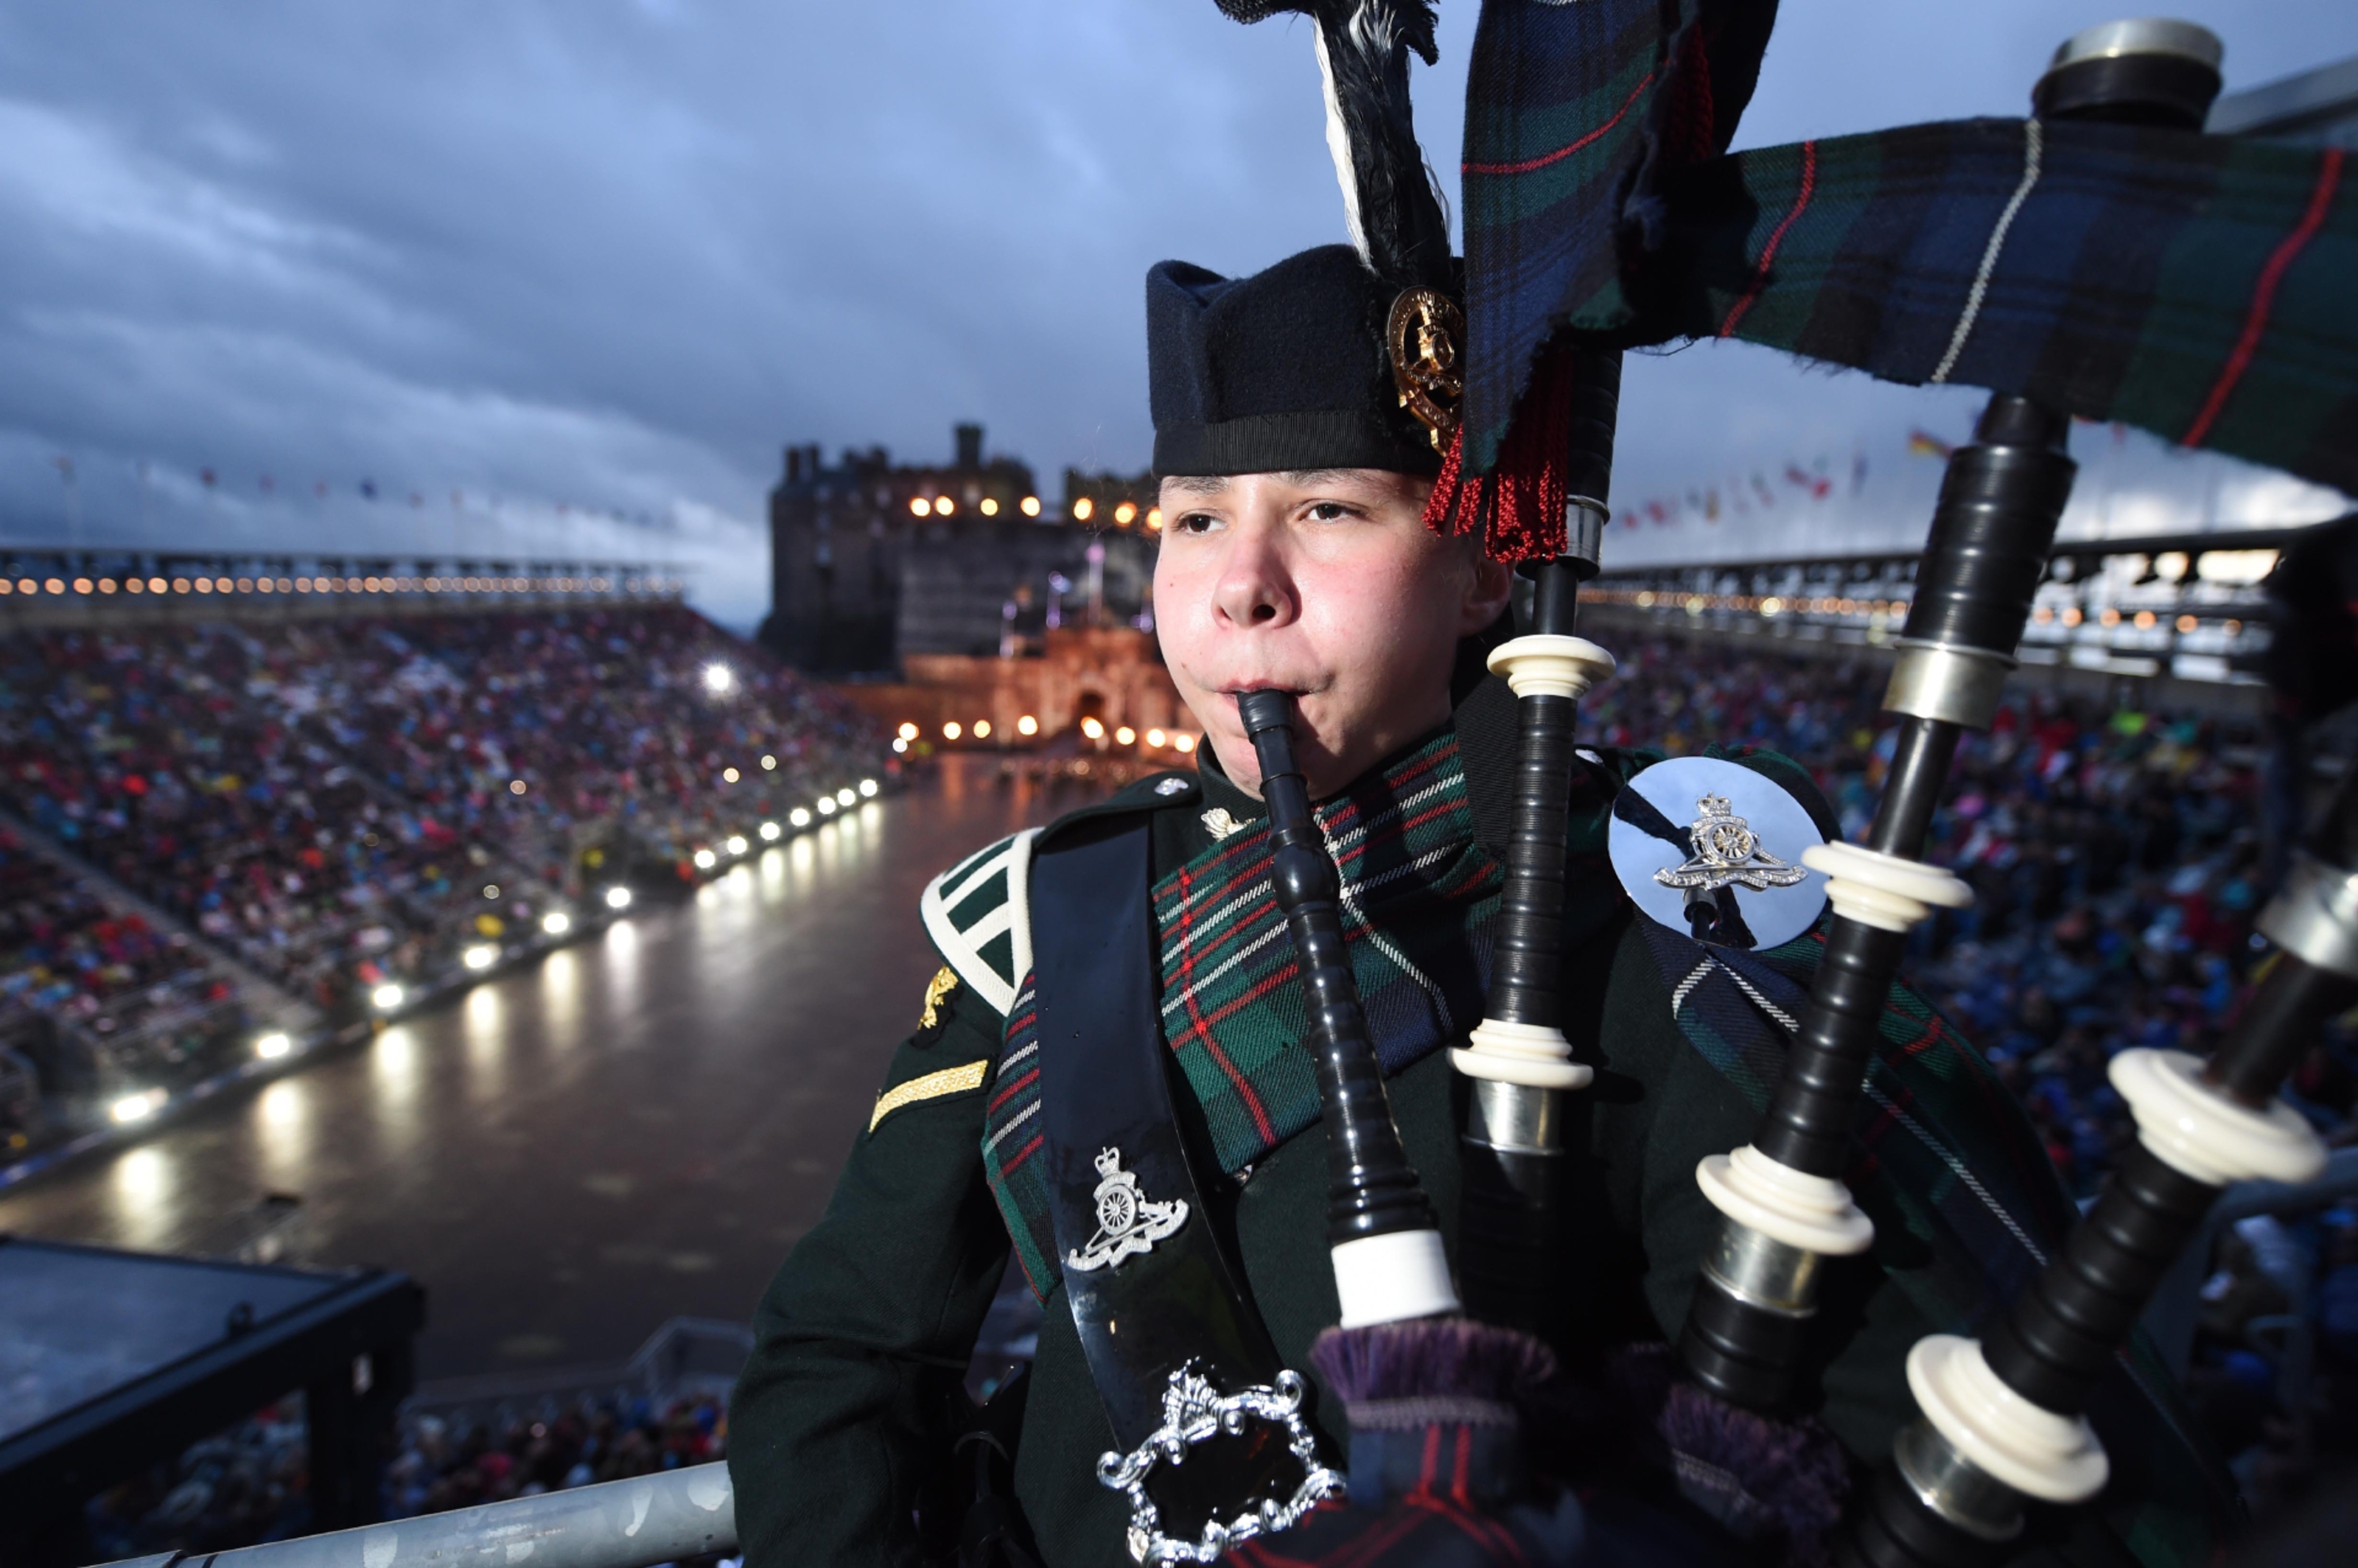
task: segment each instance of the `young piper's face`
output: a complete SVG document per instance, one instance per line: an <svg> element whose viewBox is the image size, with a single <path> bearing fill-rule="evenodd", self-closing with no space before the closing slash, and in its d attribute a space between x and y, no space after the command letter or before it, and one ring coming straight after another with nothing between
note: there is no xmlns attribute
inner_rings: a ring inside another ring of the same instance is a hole
<svg viewBox="0 0 2358 1568"><path fill-rule="evenodd" d="M1488 625L1505 606L1512 574L1467 542L1436 537L1422 522L1429 481L1379 470L1348 470L1163 480L1159 500L1165 521L1154 579L1154 614L1166 665L1230 779L1257 795L1260 771L1237 714L1235 692L1267 687L1287 690L1298 698L1297 752L1314 798L1332 795L1389 752L1444 721L1450 712L1449 682L1457 640Z"/></svg>

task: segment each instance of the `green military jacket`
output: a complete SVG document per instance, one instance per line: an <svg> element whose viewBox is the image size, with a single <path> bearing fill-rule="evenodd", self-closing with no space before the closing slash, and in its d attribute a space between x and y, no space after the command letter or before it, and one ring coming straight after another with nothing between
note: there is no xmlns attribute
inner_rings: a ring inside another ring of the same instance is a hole
<svg viewBox="0 0 2358 1568"><path fill-rule="evenodd" d="M965 1369L1013 1244L1045 1312L1014 1463L1015 1495L1048 1565L1121 1562L1126 1504L1095 1479L1096 1459L1114 1445L1054 1268L1012 1207L1005 1167L1022 1143L1021 1078L1001 1083L995 1071L1027 1000L1029 833L973 856L926 891L925 923L950 971L928 992L922 1025L894 1051L871 1125L858 1134L826 1217L797 1245L759 1306L756 1346L731 1404L729 1452L748 1568L922 1562L912 1517L938 1458L943 1393ZM1563 1314L1548 1333L1574 1368L1631 1341L1675 1339L1717 1219L1693 1179L1698 1161L1747 1142L1758 1112L1680 1029L1672 994L1601 853L1613 789L1650 757L1586 752L1591 783L1574 795L1563 1029L1597 1077L1576 1099ZM1214 1220L1284 1362L1310 1378L1309 1344L1339 1313L1325 1236L1325 1151L1315 1112L1250 1162L1236 1162L1235 1108L1184 1074L1179 1110ZM1926 1263L1903 1225L1879 1226L1876 1268L1833 1270L1817 1328L1817 1414L1863 1467L1879 1462L1914 1408L1902 1370L1908 1350L1935 1325L1894 1279ZM1215 861L1221 838L1262 813L1206 755L1203 773L1152 777L1073 817L1142 812L1151 817L1151 875L1163 898L1173 871ZM1454 1249L1460 1185L1456 1098L1446 1051L1433 1048L1390 1078L1395 1119ZM1464 760L1475 854L1502 860L1507 755L1495 735ZM2078 1522L2043 1531L2069 1562L2130 1562L2102 1529ZM1799 767L1765 752L1741 759L1796 794L1832 838L1832 815ZM1339 1401L1314 1390L1310 1416L1332 1455L1345 1452ZM1458 1041L1478 1018L1478 1002L1455 1020Z"/></svg>

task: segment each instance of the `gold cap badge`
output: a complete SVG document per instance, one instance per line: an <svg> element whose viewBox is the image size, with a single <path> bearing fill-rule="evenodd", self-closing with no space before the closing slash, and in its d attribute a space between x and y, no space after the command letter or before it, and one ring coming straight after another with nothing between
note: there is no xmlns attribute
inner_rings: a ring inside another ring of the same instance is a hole
<svg viewBox="0 0 2358 1568"><path fill-rule="evenodd" d="M1465 337L1465 317L1456 302L1436 289L1420 287L1405 290L1396 297L1390 313L1387 339L1400 404L1426 427L1433 449L1444 451L1456 430L1464 386L1460 348Z"/></svg>

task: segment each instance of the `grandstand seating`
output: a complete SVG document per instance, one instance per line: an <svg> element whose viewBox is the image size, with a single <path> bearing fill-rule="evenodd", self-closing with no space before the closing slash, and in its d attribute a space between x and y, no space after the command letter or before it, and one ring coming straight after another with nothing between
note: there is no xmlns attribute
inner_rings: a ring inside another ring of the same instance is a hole
<svg viewBox="0 0 2358 1568"><path fill-rule="evenodd" d="M868 719L675 602L570 608L21 629L0 636L0 804L52 842L180 920L213 947L333 1020L359 1016L386 984L412 996L464 978L470 968L641 866L692 881L697 849L858 780L891 771L884 737ZM170 1086L219 1067L248 1018L237 983L181 935L153 931L13 838L0 844L0 933L12 938L0 985L0 1158L36 1136L8 1091L28 1065L39 1076L58 1134L129 1082ZM108 1048L110 1037L142 1042L135 1053Z"/></svg>

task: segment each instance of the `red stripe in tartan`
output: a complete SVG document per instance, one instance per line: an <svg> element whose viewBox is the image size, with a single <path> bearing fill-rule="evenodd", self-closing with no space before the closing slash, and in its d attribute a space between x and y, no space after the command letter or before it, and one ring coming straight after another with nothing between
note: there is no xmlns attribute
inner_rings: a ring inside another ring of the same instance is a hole
<svg viewBox="0 0 2358 1568"><path fill-rule="evenodd" d="M1438 1467L1439 1425L1427 1425L1424 1433L1420 1472L1414 1489L1421 1492L1431 1491Z"/></svg>
<svg viewBox="0 0 2358 1568"><path fill-rule="evenodd" d="M1001 1167L1001 1173L1002 1180L1010 1175L1041 1147L1044 1140L1044 1135L1037 1135Z"/></svg>
<svg viewBox="0 0 2358 1568"><path fill-rule="evenodd" d="M1463 809L1463 803L1455 800L1445 800L1413 817L1403 820L1399 830L1403 834L1427 823L1448 816Z"/></svg>
<svg viewBox="0 0 2358 1568"><path fill-rule="evenodd" d="M1039 1069L1035 1067L1023 1075L993 1098L987 1108L987 1115L995 1113L1013 1096L1036 1080L1039 1075Z"/></svg>
<svg viewBox="0 0 2358 1568"><path fill-rule="evenodd" d="M1563 147L1531 158L1510 162L1487 163L1467 162L1462 164L1461 173L1472 175L1513 176L1532 172L1562 160L1610 133L1654 81L1656 73L1650 71L1624 103L1607 121Z"/></svg>
<svg viewBox="0 0 2358 1568"><path fill-rule="evenodd" d="M1801 185L1793 205L1769 238L1757 265L1754 279L1743 296L1733 306L1718 330L1717 337L1729 337L1768 282L1770 267L1777 251L1789 230L1800 217L1813 195L1816 167L1816 142L1812 140L1801 143L1802 167Z"/></svg>
<svg viewBox="0 0 2358 1568"><path fill-rule="evenodd" d="M1266 826L1257 826L1248 831L1236 835L1212 860L1195 870L1195 880L1204 880L1227 864L1234 858L1265 842L1267 832ZM1188 869L1183 867L1179 874L1182 878L1181 891L1184 897L1188 879Z"/></svg>
<svg viewBox="0 0 2358 1568"><path fill-rule="evenodd" d="M1900 1050L1904 1054L1912 1055L1918 1054L1942 1040L1944 1033L1939 1016L1934 1014L1928 1017L1919 1034L1913 1041L1901 1045Z"/></svg>
<svg viewBox="0 0 2358 1568"><path fill-rule="evenodd" d="M2296 228L2280 242L2266 265L2257 282L2241 336L2200 412L2180 440L2183 446L2197 447L2209 431L2255 353L2284 273L2322 226L2332 201L2343 158L2342 147L2326 148L2309 207Z"/></svg>
<svg viewBox="0 0 2358 1568"><path fill-rule="evenodd" d="M1186 935L1194 927L1194 914L1184 900L1190 880L1184 868L1180 872L1182 901L1182 961L1180 976L1190 1023L1188 1033L1201 1038L1216 1064L1235 1087L1252 1118L1259 1135L1265 1144L1274 1142L1274 1132L1265 1110L1259 1098L1210 1034L1210 1021L1206 1020L1197 1008L1192 982L1195 956ZM1172 1049L1177 1051L1181 1041L1172 1041Z"/></svg>
<svg viewBox="0 0 2358 1568"><path fill-rule="evenodd" d="M1324 1556L1307 1557L1278 1551L1269 1537L1242 1545L1235 1553L1239 1563L1253 1568L1360 1568L1379 1561L1402 1538L1415 1531L1423 1521L1419 1514L1404 1509L1393 1514L1378 1516L1379 1524L1347 1540ZM1326 1499L1317 1504L1299 1530L1313 1533L1325 1519L1349 1506L1339 1499Z"/></svg>
<svg viewBox="0 0 2358 1568"><path fill-rule="evenodd" d="M1453 1500L1462 1504L1469 1502L1470 1426L1459 1423L1455 1429L1455 1456L1451 1489Z"/></svg>
<svg viewBox="0 0 2358 1568"><path fill-rule="evenodd" d="M1298 974L1298 963L1288 960L1238 996L1208 1014L1196 1015L1196 1022L1182 1039L1190 1040L1200 1038L1207 1044L1213 1044L1212 1028L1270 992L1296 979ZM1191 1014L1195 1011L1191 1000Z"/></svg>
<svg viewBox="0 0 2358 1568"><path fill-rule="evenodd" d="M1520 1565L1528 1561L1519 1543L1503 1526L1458 1506L1435 1493L1413 1493L1401 1499L1405 1507L1454 1526L1463 1534L1481 1543L1487 1553L1498 1562Z"/></svg>
<svg viewBox="0 0 2358 1568"><path fill-rule="evenodd" d="M1216 1064L1233 1085L1252 1119L1259 1136L1265 1146L1274 1144L1276 1140L1273 1129L1259 1098L1214 1038L1207 1034L1203 1037L1203 1044Z"/></svg>

